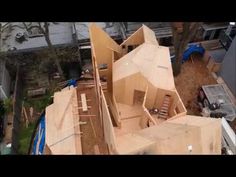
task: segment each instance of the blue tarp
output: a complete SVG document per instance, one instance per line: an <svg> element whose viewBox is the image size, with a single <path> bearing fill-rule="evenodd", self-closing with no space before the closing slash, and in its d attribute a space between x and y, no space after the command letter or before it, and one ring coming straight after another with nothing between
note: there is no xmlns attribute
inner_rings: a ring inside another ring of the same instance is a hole
<svg viewBox="0 0 236 177"><path fill-rule="evenodd" d="M186 50L185 51L183 54L183 62L187 61L190 57L192 53L199 53L203 55L205 51L205 49L200 45L196 44L194 45L189 45L189 48Z"/></svg>
<svg viewBox="0 0 236 177"><path fill-rule="evenodd" d="M78 82L74 79L70 79L68 82L67 86L72 86L76 87L77 83Z"/></svg>
<svg viewBox="0 0 236 177"><path fill-rule="evenodd" d="M33 145L33 149L32 154L34 155L39 154L43 154L44 149L45 145L45 113L41 115L40 120L40 121L36 135L34 139ZM38 154L36 151L37 149L37 144L39 142ZM41 134L41 139L40 137Z"/></svg>

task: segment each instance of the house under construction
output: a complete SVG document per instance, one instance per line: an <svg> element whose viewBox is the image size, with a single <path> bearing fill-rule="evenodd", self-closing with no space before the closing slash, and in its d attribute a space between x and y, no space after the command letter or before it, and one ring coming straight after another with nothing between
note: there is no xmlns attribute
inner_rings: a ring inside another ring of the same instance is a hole
<svg viewBox="0 0 236 177"><path fill-rule="evenodd" d="M93 72L93 80L89 82L79 82L77 87L67 87L60 91L54 94L53 103L45 109L45 148L43 153L48 154L83 154L83 148L81 144L81 139L86 132L81 132L81 126L83 126L82 117L87 117L99 120L103 134L104 140L107 145L110 154L221 154L221 120L217 119L188 115L185 107L175 87L170 57L169 48L159 45L156 39L154 32L144 25L140 28L128 38L122 44L118 45L114 40L95 24L91 24L89 29L92 52Z"/></svg>

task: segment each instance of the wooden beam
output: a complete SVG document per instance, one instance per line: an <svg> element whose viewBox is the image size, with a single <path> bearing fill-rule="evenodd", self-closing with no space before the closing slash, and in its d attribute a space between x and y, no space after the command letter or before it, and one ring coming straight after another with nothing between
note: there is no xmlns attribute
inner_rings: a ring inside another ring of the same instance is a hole
<svg viewBox="0 0 236 177"><path fill-rule="evenodd" d="M97 137L96 134L95 130L91 117L89 117L89 120L94 134L95 139Z"/></svg>
<svg viewBox="0 0 236 177"><path fill-rule="evenodd" d="M96 115L78 115L81 116L88 117L92 117L92 116L96 117Z"/></svg>
<svg viewBox="0 0 236 177"><path fill-rule="evenodd" d="M91 101L91 99L87 99L86 101ZM81 102L83 101L78 101Z"/></svg>
<svg viewBox="0 0 236 177"><path fill-rule="evenodd" d="M87 110L86 111L90 108L91 108L91 106L87 106L86 108ZM78 107L78 109L84 109L83 107ZM84 110L83 111L85 112Z"/></svg>
<svg viewBox="0 0 236 177"><path fill-rule="evenodd" d="M80 125L84 125L88 123L87 122L81 121L79 123Z"/></svg>
<svg viewBox="0 0 236 177"><path fill-rule="evenodd" d="M81 94L82 108L83 111L88 111L88 109L86 100L86 96L83 92L83 94Z"/></svg>
<svg viewBox="0 0 236 177"><path fill-rule="evenodd" d="M27 113L25 107L23 107L23 110L26 122L26 128L28 128L29 120L28 115L27 117Z"/></svg>

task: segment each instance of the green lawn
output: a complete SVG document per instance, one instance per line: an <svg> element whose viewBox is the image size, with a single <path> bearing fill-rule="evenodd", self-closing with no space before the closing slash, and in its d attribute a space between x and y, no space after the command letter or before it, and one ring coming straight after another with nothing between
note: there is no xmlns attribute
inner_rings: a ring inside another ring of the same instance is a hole
<svg viewBox="0 0 236 177"><path fill-rule="evenodd" d="M50 104L51 104L52 98L50 93L45 94L47 95L42 96L39 98L29 98L25 99L24 106L27 107L31 107L31 106L36 110L34 111L41 112Z"/></svg>
<svg viewBox="0 0 236 177"><path fill-rule="evenodd" d="M30 143L33 131L34 131L34 128L37 121L33 123L30 123L27 129L24 124L24 122L21 126L21 128L19 138L19 154L27 154L28 152L29 146L30 148ZM32 106L34 108L34 112L41 113L44 109L45 111L46 106L47 106L51 103L52 99L51 94L49 93L45 94L47 95L42 96L39 98L29 98L25 99L24 104L24 106L29 108L30 107Z"/></svg>
<svg viewBox="0 0 236 177"><path fill-rule="evenodd" d="M28 150L29 148L32 135L35 125L35 123L30 123L32 124L29 124L28 128L24 127L21 128L19 138L19 154L27 154L28 152Z"/></svg>

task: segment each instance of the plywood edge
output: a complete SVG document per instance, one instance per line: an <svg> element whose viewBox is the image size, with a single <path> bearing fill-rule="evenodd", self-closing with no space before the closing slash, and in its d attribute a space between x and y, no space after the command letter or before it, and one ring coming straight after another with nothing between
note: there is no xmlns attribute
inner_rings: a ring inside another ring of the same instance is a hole
<svg viewBox="0 0 236 177"><path fill-rule="evenodd" d="M121 46L125 45L128 41L138 34L139 32L143 30L143 26L142 26L137 30L130 36L119 45Z"/></svg>
<svg viewBox="0 0 236 177"><path fill-rule="evenodd" d="M117 146L115 133L111 118L107 105L107 100L106 102L105 96L102 90L102 93L101 91L102 107L104 104L104 108L103 108L107 115L107 117L105 117L106 120L103 120L104 126L104 134L106 134L105 136L111 137L108 139L112 139L114 141L112 142L107 142L107 144L112 144L113 148L112 146L113 150L112 148L111 150L109 146L108 149L109 147L109 151L113 151L114 148L115 150ZM107 123L109 125L104 125ZM103 118L104 119L104 115ZM109 127L106 127L107 126ZM108 131L109 130L111 131Z"/></svg>
<svg viewBox="0 0 236 177"><path fill-rule="evenodd" d="M89 31L91 43L93 43L94 37L96 37L96 33L98 32L102 34L104 37L104 38L109 40L112 44L112 46L113 50L118 51L120 54L122 50L121 48L108 34L94 23L91 23L89 26ZM111 46L107 46L105 47L109 47L110 50Z"/></svg>
<svg viewBox="0 0 236 177"><path fill-rule="evenodd" d="M145 25L143 23L142 28L143 26L144 39L145 43L148 43L153 44L159 46L158 42L156 38L156 36L154 32L155 31L153 31Z"/></svg>

